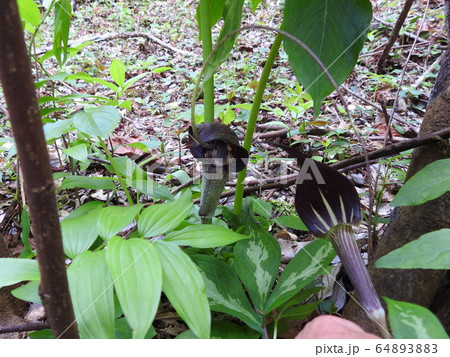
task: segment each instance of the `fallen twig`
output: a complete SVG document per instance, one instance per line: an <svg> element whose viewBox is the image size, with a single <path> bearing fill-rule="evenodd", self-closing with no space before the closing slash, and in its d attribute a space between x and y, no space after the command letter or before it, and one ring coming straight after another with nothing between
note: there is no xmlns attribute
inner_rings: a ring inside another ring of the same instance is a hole
<svg viewBox="0 0 450 357"><path fill-rule="evenodd" d="M185 56L195 56L195 54L176 48L152 35L148 33L144 32L126 32L124 33L116 33L100 35L93 35L72 41L69 41L69 46L73 47L89 41L97 42L104 41L108 41L116 39L127 39L140 37L145 38L150 41L155 43L173 52L179 53ZM41 55L47 52L54 47L45 47L35 54Z"/></svg>

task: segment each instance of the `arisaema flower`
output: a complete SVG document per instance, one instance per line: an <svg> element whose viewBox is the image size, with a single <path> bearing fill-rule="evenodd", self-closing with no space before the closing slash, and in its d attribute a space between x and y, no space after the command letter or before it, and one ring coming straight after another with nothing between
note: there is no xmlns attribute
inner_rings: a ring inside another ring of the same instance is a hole
<svg viewBox="0 0 450 357"><path fill-rule="evenodd" d="M202 162L202 191L199 215L203 223L210 223L212 217L219 201L222 192L229 177L229 172L238 172L242 170L246 167L248 159L248 154L247 150L240 146L237 136L227 125L215 122L203 123L196 126L198 135L198 138L193 137L192 128L189 129L190 135L190 140L188 146L193 156Z"/></svg>
<svg viewBox="0 0 450 357"><path fill-rule="evenodd" d="M298 215L312 233L318 237L329 237L360 299L362 305L368 315L377 325L383 336L388 337L389 335L386 323L385 313L367 270L362 260L361 256L352 227L361 224L361 208L358 194L353 184L343 175L334 169L307 157L293 148L277 144L291 155L297 159L300 170L296 183L296 191L295 204Z"/></svg>

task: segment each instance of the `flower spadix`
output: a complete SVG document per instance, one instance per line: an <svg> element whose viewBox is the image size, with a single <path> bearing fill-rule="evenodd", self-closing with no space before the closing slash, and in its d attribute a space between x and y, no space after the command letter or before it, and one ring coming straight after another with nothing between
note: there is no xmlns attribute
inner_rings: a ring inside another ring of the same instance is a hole
<svg viewBox="0 0 450 357"><path fill-rule="evenodd" d="M318 237L329 237L360 299L362 306L370 318L374 320L384 337L389 337L386 323L385 312L361 257L352 226L357 225L361 222L361 208L358 194L353 184L343 175L336 170L328 166L310 159L294 148L282 145L278 145L288 152L290 156L296 158L300 169L296 184L296 191L295 204L298 215L312 233Z"/></svg>

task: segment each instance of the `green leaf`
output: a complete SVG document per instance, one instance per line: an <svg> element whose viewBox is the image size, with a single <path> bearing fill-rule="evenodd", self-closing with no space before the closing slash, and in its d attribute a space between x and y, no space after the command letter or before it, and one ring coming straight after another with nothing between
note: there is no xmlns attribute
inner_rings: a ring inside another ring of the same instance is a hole
<svg viewBox="0 0 450 357"><path fill-rule="evenodd" d="M249 238L249 236L236 233L224 227L210 224L204 224L200 225L191 225L181 230L171 232L166 236L165 241L169 241L179 245L196 247L197 248L212 248L227 245L243 239Z"/></svg>
<svg viewBox="0 0 450 357"><path fill-rule="evenodd" d="M286 0L284 8L284 20L281 28L293 35L311 49L322 62L339 86L353 70L365 40L365 35L369 27L372 15L372 8L369 0ZM307 52L292 41L286 38L283 43L291 65L298 80L313 99L315 115L318 115L323 99L335 89L322 70Z"/></svg>
<svg viewBox="0 0 450 357"><path fill-rule="evenodd" d="M389 203L393 206L412 206L419 205L440 196L450 190L450 159L441 159L443 160L438 160L426 166L409 179L399 191L394 199Z"/></svg>
<svg viewBox="0 0 450 357"><path fill-rule="evenodd" d="M113 206L107 207L102 209L98 218L97 224L97 228L100 235L103 239L107 240L111 238L119 232L129 224L136 216L142 208L143 204L138 205L126 206Z"/></svg>
<svg viewBox="0 0 450 357"><path fill-rule="evenodd" d="M252 10L253 12L257 9L258 5L263 1L261 0L252 0Z"/></svg>
<svg viewBox="0 0 450 357"><path fill-rule="evenodd" d="M124 91L133 84L142 78L150 74L150 72L146 72L138 75L127 80L122 87L122 92Z"/></svg>
<svg viewBox="0 0 450 357"><path fill-rule="evenodd" d="M108 138L109 134L116 128L120 121L121 116L117 109L111 106L99 106L101 107L87 108L83 111L77 112L73 117L73 124L78 130L88 135L96 137L98 136L104 139Z"/></svg>
<svg viewBox="0 0 450 357"><path fill-rule="evenodd" d="M125 240L117 236L110 239L106 253L107 263L114 280L114 285L120 304L128 323L133 328L133 338L144 338L148 331L156 314L160 299L162 282L162 273L160 261L156 250L154 244L143 239L133 239Z"/></svg>
<svg viewBox="0 0 450 357"><path fill-rule="evenodd" d="M102 208L98 208L88 213L74 218L66 218L61 223L61 227L64 251L66 255L73 259L76 256L88 250L95 241L99 234L97 226L97 221Z"/></svg>
<svg viewBox="0 0 450 357"><path fill-rule="evenodd" d="M389 321L393 334L396 339L448 339L449 337L442 325L434 314L424 307L412 303L397 301L384 297L383 297L387 304L388 310Z"/></svg>
<svg viewBox="0 0 450 357"><path fill-rule="evenodd" d="M18 0L17 2L21 19L27 22L33 26L33 27L37 28L41 22L41 18L39 9L38 8L36 3L32 0Z"/></svg>
<svg viewBox="0 0 450 357"><path fill-rule="evenodd" d="M258 331L262 332L262 318L254 311L236 274L231 267L221 260L212 256L202 255L193 255L193 259L200 269L206 286L206 291L210 304L211 310L219 312L226 313L238 318L244 322L250 327Z"/></svg>
<svg viewBox="0 0 450 357"><path fill-rule="evenodd" d="M279 244L273 236L260 228L252 232L252 238L237 243L234 248L235 262L234 268L247 290L251 298L256 309L263 311L264 307L277 275L281 260L281 252Z"/></svg>
<svg viewBox="0 0 450 357"><path fill-rule="evenodd" d="M265 313L267 313L278 307L297 293L301 289L309 284L318 275L326 273L326 268L334 258L336 254L329 240L327 239L318 239L303 248L292 260L286 267L266 304Z"/></svg>
<svg viewBox="0 0 450 357"><path fill-rule="evenodd" d="M58 138L63 134L68 132L73 129L73 120L71 119L67 119L63 120L58 120L52 123L45 123L44 126L44 132L46 141L50 141Z"/></svg>
<svg viewBox="0 0 450 357"><path fill-rule="evenodd" d="M30 281L30 282L15 289L11 291L11 294L15 297L22 300L39 304L42 304L39 294L39 287L40 281Z"/></svg>
<svg viewBox="0 0 450 357"><path fill-rule="evenodd" d="M112 180L106 177L96 177L80 176L72 175L64 178L64 179L61 185L61 189L83 188L87 189L100 190L100 189L113 190L116 188Z"/></svg>
<svg viewBox="0 0 450 357"><path fill-rule="evenodd" d="M73 306L79 331L82 338L90 338L94 339L107 338L114 338L114 315L113 280L106 263L106 251L92 252L88 251L77 256L67 270L70 292Z"/></svg>
<svg viewBox="0 0 450 357"><path fill-rule="evenodd" d="M134 161L127 157L117 157L113 159L115 167L126 179L126 183L131 187L143 193L156 199L163 199L172 200L174 199L168 188L162 185L159 185L148 176L148 173L136 165Z"/></svg>
<svg viewBox="0 0 450 357"><path fill-rule="evenodd" d="M157 241L156 244L163 268L163 290L178 314L186 323L190 329L194 331L198 338L210 338L210 333L211 315L203 279L197 267L188 256L178 246L173 243L161 241Z"/></svg>
<svg viewBox="0 0 450 357"><path fill-rule="evenodd" d="M314 312L319 304L319 302L314 302L316 303L311 303L292 307L283 312L282 317L285 318L289 318L297 320L301 320L305 319Z"/></svg>
<svg viewBox="0 0 450 357"><path fill-rule="evenodd" d="M40 280L40 276L38 264L37 260L14 258L0 258L0 288L6 286L15 284L22 281L29 281Z"/></svg>
<svg viewBox="0 0 450 357"><path fill-rule="evenodd" d="M81 143L70 147L63 150L63 151L66 155L70 156L76 160L83 162L83 161L87 160L88 155L87 144L85 143Z"/></svg>
<svg viewBox="0 0 450 357"><path fill-rule="evenodd" d="M172 202L164 204L155 204L145 209L140 216L138 223L138 229L142 237L151 237L163 234L166 234L174 229L186 218L190 211L192 206L192 193L188 190L179 198Z"/></svg>
<svg viewBox="0 0 450 357"><path fill-rule="evenodd" d="M125 66L124 64L121 60L115 59L111 62L110 69L110 74L113 79L119 87L123 87L125 82Z"/></svg>
<svg viewBox="0 0 450 357"><path fill-rule="evenodd" d="M412 241L380 258L376 262L375 267L380 268L420 269L450 269L450 229L443 229L427 233L421 236L416 240Z"/></svg>
<svg viewBox="0 0 450 357"><path fill-rule="evenodd" d="M70 0L60 0L54 3L55 11L54 33L53 48L54 52L59 65L62 66L65 62L67 58L68 48L69 31L70 27L72 11Z"/></svg>
<svg viewBox="0 0 450 357"><path fill-rule="evenodd" d="M115 338L118 339L131 339L132 337L132 330L130 326L128 324L125 318L120 318L115 321ZM152 326L149 330L144 338L145 339L149 339L153 338L157 334L155 330Z"/></svg>
<svg viewBox="0 0 450 357"><path fill-rule="evenodd" d="M275 221L277 224L298 230L305 231L309 231L305 224L301 221L301 219L297 216L291 215L293 216L281 216L276 218Z"/></svg>
<svg viewBox="0 0 450 357"><path fill-rule="evenodd" d="M227 35L240 27L242 15L242 9L244 0L236 0L232 1L228 1L224 4L223 13L224 23L216 43L218 43ZM231 50L238 35L238 32L223 43L222 45L213 57L207 66L204 76L204 82L207 82L220 65L225 61L231 51Z"/></svg>

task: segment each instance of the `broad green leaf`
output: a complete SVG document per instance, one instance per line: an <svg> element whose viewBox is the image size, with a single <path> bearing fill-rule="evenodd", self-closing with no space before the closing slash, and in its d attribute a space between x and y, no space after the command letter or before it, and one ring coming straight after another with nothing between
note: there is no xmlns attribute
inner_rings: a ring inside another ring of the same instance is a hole
<svg viewBox="0 0 450 357"><path fill-rule="evenodd" d="M98 218L97 224L97 228L100 235L103 239L107 240L111 238L118 233L130 223L136 216L142 208L143 204L138 205L128 206L113 206L107 207L102 209Z"/></svg>
<svg viewBox="0 0 450 357"><path fill-rule="evenodd" d="M73 175L65 177L61 185L61 189L83 188L88 189L98 190L102 189L113 190L116 188L114 184L111 179L104 177L96 177L80 176Z"/></svg>
<svg viewBox="0 0 450 357"><path fill-rule="evenodd" d="M18 0L17 2L21 19L29 23L34 27L37 28L41 22L41 15L36 3L32 0Z"/></svg>
<svg viewBox="0 0 450 357"><path fill-rule="evenodd" d="M190 191L186 191L183 195L172 202L164 204L155 204L145 209L139 217L138 226L141 236L146 237L151 237L168 233L174 229L186 218L190 211L192 206L192 195Z"/></svg>
<svg viewBox="0 0 450 357"><path fill-rule="evenodd" d="M90 338L94 339L105 338L114 338L114 310L113 287L113 280L106 263L106 251L92 252L88 251L77 256L67 270L70 292L73 306L79 331L82 338Z"/></svg>
<svg viewBox="0 0 450 357"><path fill-rule="evenodd" d="M100 137L104 139L108 138L109 134L114 130L119 123L121 116L117 109L111 106L99 106L101 107L87 108L83 111L77 112L73 117L73 124L78 130L88 135L96 137Z"/></svg>
<svg viewBox="0 0 450 357"><path fill-rule="evenodd" d="M136 165L134 161L127 157L117 157L112 159L116 169L125 177L127 185L143 193L156 199L163 199L172 200L174 199L172 195L166 186L159 185L149 177L148 173Z"/></svg>
<svg viewBox="0 0 450 357"><path fill-rule="evenodd" d="M325 66L338 85L344 82L355 66L359 53L363 46L372 16L372 7L369 0L286 0L284 8L284 20L281 28L293 35L313 51ZM315 115L318 115L323 99L335 89L322 70L307 52L292 41L286 38L284 42L284 47L289 57L289 61L298 80L313 99Z"/></svg>
<svg viewBox="0 0 450 357"><path fill-rule="evenodd" d="M441 323L433 313L424 307L412 303L397 301L384 297L383 297L387 304L388 310L389 321L393 334L396 339L448 339L449 337Z"/></svg>
<svg viewBox="0 0 450 357"><path fill-rule="evenodd" d="M212 248L227 245L243 239L249 238L249 236L236 233L224 227L210 224L204 224L200 225L191 225L181 230L171 232L166 236L165 241L169 241L181 246L190 246L198 248Z"/></svg>
<svg viewBox="0 0 450 357"><path fill-rule="evenodd" d="M254 311L236 274L231 267L221 260L212 256L202 255L194 255L192 258L200 269L206 286L206 293L208 297L211 309L218 312L226 313L238 318L244 322L250 327L258 331L262 332L262 317Z"/></svg>
<svg viewBox="0 0 450 357"><path fill-rule="evenodd" d="M37 260L14 258L0 258L0 288L10 285L15 284L22 281L29 281L40 280L40 274Z"/></svg>
<svg viewBox="0 0 450 357"><path fill-rule="evenodd" d="M95 241L99 234L97 226L97 221L102 208L98 208L86 214L73 218L67 218L61 221L61 227L64 251L66 255L73 259L76 256L88 250Z"/></svg>
<svg viewBox="0 0 450 357"><path fill-rule="evenodd" d="M247 290L256 309L263 311L264 307L277 275L281 260L281 252L279 244L273 236L267 232L261 229L255 229L251 234L251 238L247 240L238 242L234 247L235 263L234 268Z"/></svg>
<svg viewBox="0 0 450 357"><path fill-rule="evenodd" d="M161 261L163 269L163 290L165 294L178 314L194 332L198 338L210 338L210 333L211 315L203 279L197 267L187 255L176 244L157 240L156 245Z"/></svg>
<svg viewBox="0 0 450 357"><path fill-rule="evenodd" d="M71 21L72 9L71 5L70 0L60 0L54 3L55 13L54 31L53 48L54 52L59 65L62 66L65 62L67 58L67 53L69 34L70 25Z"/></svg>
<svg viewBox="0 0 450 357"><path fill-rule="evenodd" d="M139 339L144 338L150 328L158 308L161 293L162 279L162 272L160 260L157 252L153 243L143 239L133 239L125 240L116 236L109 241L106 253L107 263L114 280L114 285L120 304L128 323L133 328L133 338Z"/></svg>
<svg viewBox="0 0 450 357"><path fill-rule="evenodd" d="M426 166L409 179L399 191L394 199L389 203L393 206L412 206L419 205L440 196L450 190L450 159L441 159L443 160L438 160Z"/></svg>
<svg viewBox="0 0 450 357"><path fill-rule="evenodd" d="M63 151L66 155L70 156L76 160L83 162L83 161L87 160L88 154L87 145L86 143L83 143L75 145L63 150Z"/></svg>
<svg viewBox="0 0 450 357"><path fill-rule="evenodd" d="M298 216L297 216L291 215L293 216L281 216L276 218L275 221L278 224L282 226L286 226L297 230L308 231L308 229Z"/></svg>
<svg viewBox="0 0 450 357"><path fill-rule="evenodd" d="M48 141L56 139L60 137L61 135L66 133L73 129L73 120L71 119L66 119L64 120L58 120L52 123L48 123L44 124L44 132L46 141Z"/></svg>
<svg viewBox="0 0 450 357"><path fill-rule="evenodd" d="M252 0L252 7L253 13L257 8L259 4L260 4L262 0Z"/></svg>
<svg viewBox="0 0 450 357"><path fill-rule="evenodd" d="M94 210L98 207L102 207L106 204L105 203L101 201L92 201L84 203L84 204L68 214L64 219L69 219L79 217L84 215Z"/></svg>
<svg viewBox="0 0 450 357"><path fill-rule="evenodd" d="M326 273L326 268L334 258L336 254L329 240L327 239L318 239L303 248L292 260L286 267L266 304L265 313L267 313L278 307L297 293L301 289L310 283L316 276Z"/></svg>
<svg viewBox="0 0 450 357"><path fill-rule="evenodd" d="M223 11L223 15L224 23L216 43L217 44L227 35L240 27L244 0L235 0L233 1L228 1L224 4ZM207 66L204 76L204 82L208 81L208 80L222 63L226 60L231 50L238 35L238 32L223 43L211 60Z"/></svg>
<svg viewBox="0 0 450 357"><path fill-rule="evenodd" d="M416 240L412 241L380 258L376 262L375 267L380 268L420 269L450 269L450 229L443 229L427 233L423 235Z"/></svg>
<svg viewBox="0 0 450 357"><path fill-rule="evenodd" d="M124 64L121 60L115 59L111 62L110 69L110 74L111 76L115 82L119 87L123 87L125 82L125 66Z"/></svg>
<svg viewBox="0 0 450 357"><path fill-rule="evenodd" d="M39 304L42 304L39 294L39 287L40 281L30 281L30 282L15 289L11 291L11 294L15 297L22 300Z"/></svg>

